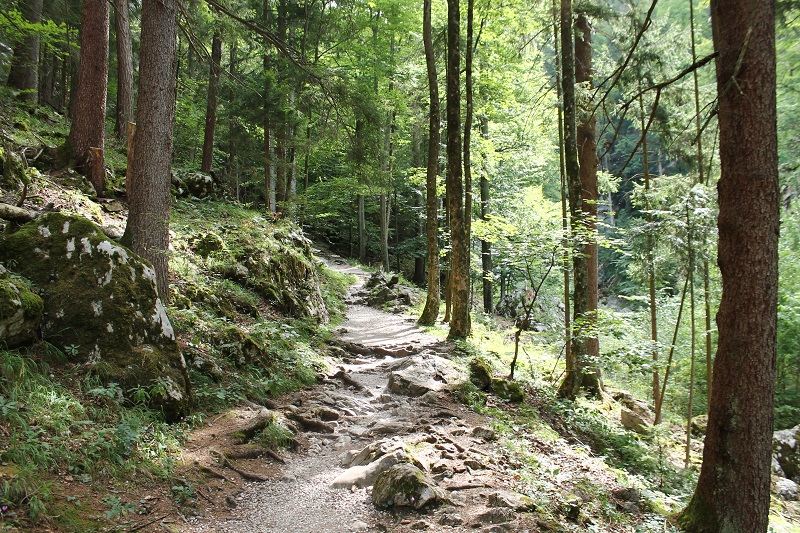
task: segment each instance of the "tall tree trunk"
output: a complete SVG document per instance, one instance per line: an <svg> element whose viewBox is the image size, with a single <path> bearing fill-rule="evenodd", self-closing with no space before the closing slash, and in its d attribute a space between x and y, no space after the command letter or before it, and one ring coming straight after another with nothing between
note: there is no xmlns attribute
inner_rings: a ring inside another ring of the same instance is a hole
<svg viewBox="0 0 800 533"><path fill-rule="evenodd" d="M465 227L468 255L471 250L471 241L472 197L471 139L471 133L474 113L473 68L473 33L474 11L474 0L468 0L467 27L467 36L465 59L465 96L466 110L464 128L464 144L463 155L465 199L464 203L465 219Z"/></svg>
<svg viewBox="0 0 800 533"><path fill-rule="evenodd" d="M91 159L90 147L104 149L104 137L109 40L109 8L107 0L84 0L82 12L81 33L81 51L76 94L73 106L73 121L67 142L78 166L93 179L92 184L99 195L103 194L104 182L103 160Z"/></svg>
<svg viewBox="0 0 800 533"><path fill-rule="evenodd" d="M262 58L264 79L263 118L264 139L263 146L263 155L265 180L264 184L265 190L265 211L270 214L275 212L274 192L275 186L274 173L275 175L274 146L272 142L272 97L273 85L271 80L272 66L268 50L270 46L265 37L263 45L264 49ZM269 0L264 0L262 7L262 22L265 28L269 26L271 11Z"/></svg>
<svg viewBox="0 0 800 533"><path fill-rule="evenodd" d="M482 239L481 245L482 281L482 288L484 311L488 314L493 313L493 285L492 274L493 269L491 247L491 242ZM488 177L488 173L485 168L481 173L480 182L480 197L481 205L480 216L483 221L487 221L489 213L490 190ZM489 122L487 117L483 116L481 119L481 134L484 139L488 139L489 133Z"/></svg>
<svg viewBox="0 0 800 533"><path fill-rule="evenodd" d="M421 215L420 211L424 204L424 193L420 190L414 190L414 204L417 215L414 236L418 239L424 235L424 219ZM416 168L421 167L422 163L420 132L418 127L414 127L412 135L412 166ZM423 286L425 282L425 255L417 255L414 260L413 282L419 286ZM399 227L398 229L398 238L399 236Z"/></svg>
<svg viewBox="0 0 800 533"><path fill-rule="evenodd" d="M464 200L464 190L462 178L461 135L460 112L461 108L460 75L460 11L459 0L447 0L448 12L447 37L448 41L447 60L447 104L446 108L447 122L447 177L446 181L449 207L451 240L451 260L450 279L452 303L452 313L448 337L452 339L466 338L470 333L469 284L469 248Z"/></svg>
<svg viewBox="0 0 800 533"><path fill-rule="evenodd" d="M38 88L40 37L38 32L34 31L25 36L21 41L15 44L13 52L13 57L8 79L8 85L21 92L18 98L35 103L38 99ZM27 0L19 3L19 9L24 19L32 23L40 23L42 18L43 0Z"/></svg>
<svg viewBox="0 0 800 533"><path fill-rule="evenodd" d="M593 237L590 233L589 223L583 211L584 197L589 195L584 193L578 156L575 89L576 64L573 41L571 0L561 0L561 29L562 75L564 118L564 144L565 166L569 195L571 226L574 240L579 247L584 249ZM589 262L585 253L574 253L573 258L573 275L574 281L573 304L573 323L575 330L572 336L565 377L559 388L559 395L568 398L575 398L582 389L593 395L599 394L602 389L599 372L590 359L592 328L586 328L592 324L595 314L590 311L590 274ZM577 40L579 48L586 45L584 36ZM592 156L596 167L596 155L593 151Z"/></svg>
<svg viewBox="0 0 800 533"><path fill-rule="evenodd" d="M212 50L207 93L207 105L201 167L201 171L209 173L213 168L213 158L215 131L217 116L218 91L221 69L220 65L222 56L222 43L220 33L218 29L214 34L212 40Z"/></svg>
<svg viewBox="0 0 800 533"><path fill-rule="evenodd" d="M567 191L565 161L565 150L563 105L559 105L557 112L558 121L559 161L562 221L563 273L564 323L565 360L568 369L572 363L571 344L572 333L570 293L570 248L568 244L569 236L569 222L567 214ZM553 27L556 68L556 90L559 103L563 102L561 65L564 65L561 57L559 33L560 7L557 0L553 0Z"/></svg>
<svg viewBox="0 0 800 533"><path fill-rule="evenodd" d="M133 67L132 50L132 43L128 0L114 0L115 10L115 25L117 60L117 85L115 133L118 139L122 141L127 138L128 123L133 121L134 117Z"/></svg>
<svg viewBox="0 0 800 533"><path fill-rule="evenodd" d="M599 340L597 332L597 316L599 283L598 272L597 215L598 197L597 170L598 164L596 134L595 130L596 120L590 104L582 110L583 121L577 125L577 143L581 189L581 202L584 219L584 226L586 233L583 253L585 257L587 274L587 309L584 315L586 326L590 332L586 337L586 354L591 361L597 361L599 357ZM578 13L575 25L575 80L577 84L586 83L589 89L593 88L592 45L592 37L590 24L585 13ZM597 368L589 370L591 384L585 381L584 386L591 390L602 386L594 381L594 375L600 376Z"/></svg>
<svg viewBox="0 0 800 533"><path fill-rule="evenodd" d="M423 35L429 91L429 128L426 185L427 282L427 293L425 306L418 322L423 325L433 325L438 317L440 304L440 283L438 229L438 203L437 182L439 170L440 116L440 106L434 49L433 45L431 15L431 0L424 0Z"/></svg>
<svg viewBox="0 0 800 533"><path fill-rule="evenodd" d="M694 495L678 521L688 532L725 532L758 533L768 531L776 353L779 210L776 115L775 7L774 1L753 3L748 0L711 1L711 15L715 47L719 54L716 61L721 172L719 184L719 243L718 258L722 279L722 296L717 317L719 340L714 366L714 382L701 472Z"/></svg>
<svg viewBox="0 0 800 533"><path fill-rule="evenodd" d="M139 85L139 104L137 110L137 128L134 140L134 155L131 178L128 183L130 211L123 241L137 253L152 262L155 269L159 295L166 303L169 299L168 257L169 239L170 185L170 168L172 152L175 109L177 5L175 0L142 0L142 18Z"/></svg>

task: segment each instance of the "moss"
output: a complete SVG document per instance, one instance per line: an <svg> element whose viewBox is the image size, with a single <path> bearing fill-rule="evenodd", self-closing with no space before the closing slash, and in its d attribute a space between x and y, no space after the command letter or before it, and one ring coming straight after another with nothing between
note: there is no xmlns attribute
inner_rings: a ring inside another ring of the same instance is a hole
<svg viewBox="0 0 800 533"><path fill-rule="evenodd" d="M500 397L515 403L520 403L524 401L525 396L519 383L501 378L492 378L491 383L491 390Z"/></svg>
<svg viewBox="0 0 800 533"><path fill-rule="evenodd" d="M492 369L489 363L483 358L476 357L471 360L469 364L469 371L470 381L480 390L486 391L490 390L492 383Z"/></svg>
<svg viewBox="0 0 800 533"><path fill-rule="evenodd" d="M171 325L157 295L154 270L151 265L128 249L111 241L88 219L59 213L49 213L40 219L22 226L17 232L0 237L0 260L13 265L16 271L28 278L38 287L44 302L44 316L41 327L42 338L60 348L75 362L96 365L102 362L111 370L109 379L135 386L149 386L153 379L164 378L186 389L185 365L179 351ZM167 400L183 405L184 400L173 396ZM169 407L173 411L183 407Z"/></svg>
<svg viewBox="0 0 800 533"><path fill-rule="evenodd" d="M695 493L691 500L685 509L673 517L674 520L682 530L692 533L727 533L720 523L718 518L711 508L705 504L700 497Z"/></svg>

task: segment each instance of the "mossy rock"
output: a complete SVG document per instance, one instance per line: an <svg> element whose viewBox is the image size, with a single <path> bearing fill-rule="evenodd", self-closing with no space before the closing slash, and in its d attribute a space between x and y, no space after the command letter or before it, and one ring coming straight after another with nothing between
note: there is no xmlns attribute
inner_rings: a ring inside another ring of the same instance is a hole
<svg viewBox="0 0 800 533"><path fill-rule="evenodd" d="M525 395L520 385L516 382L501 378L492 378L491 383L491 389L496 395L515 403L520 403L524 401Z"/></svg>
<svg viewBox="0 0 800 533"><path fill-rule="evenodd" d="M151 265L128 249L108 239L97 226L85 218L57 213L50 213L25 225L14 233L0 237L0 260L18 273L31 280L38 289L44 304L44 313L41 325L42 338L63 350L73 362L88 365L110 381L116 381L126 390L138 387L165 388L168 392L160 399L153 395L154 406L161 408L169 418L175 418L188 409L189 387L185 362L178 347L173 329L157 293L154 270Z"/></svg>
<svg viewBox="0 0 800 533"><path fill-rule="evenodd" d="M191 237L188 241L190 248L197 254L205 258L207 258L213 252L224 250L225 246L223 241L217 233L209 232Z"/></svg>
<svg viewBox="0 0 800 533"><path fill-rule="evenodd" d="M479 390L486 391L490 390L492 383L492 371L491 367L487 361L481 358L476 357L469 362L469 372L470 380Z"/></svg>
<svg viewBox="0 0 800 533"><path fill-rule="evenodd" d="M42 319L44 310L44 304L41 298L30 290L22 281L11 278L7 271L0 264L0 344L9 347L15 347L33 342L36 338L38 329Z"/></svg>
<svg viewBox="0 0 800 533"><path fill-rule="evenodd" d="M411 507L415 509L420 509L429 505L446 502L447 498L446 492L442 489L424 472L415 466L408 463L401 463L381 473L375 481L372 492L372 501L375 506L382 509L390 507Z"/></svg>
<svg viewBox="0 0 800 533"><path fill-rule="evenodd" d="M12 151L8 151L0 148L0 189L11 191L20 190L25 184L29 183L29 177L22 159L20 155Z"/></svg>

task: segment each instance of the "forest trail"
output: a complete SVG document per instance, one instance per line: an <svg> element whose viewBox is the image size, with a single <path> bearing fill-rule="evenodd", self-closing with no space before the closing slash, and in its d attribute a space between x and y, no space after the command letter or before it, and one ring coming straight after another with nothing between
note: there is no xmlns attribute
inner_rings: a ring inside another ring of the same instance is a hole
<svg viewBox="0 0 800 533"><path fill-rule="evenodd" d="M181 531L195 533L205 532L340 533L384 531L496 531L496 524L503 524L507 531L538 530L506 506L488 508L489 496L510 497L506 490L514 485L514 479L501 468L506 462L486 419L451 401L449 392L431 392L419 398L388 391L390 373L411 359L447 357L448 347L417 328L412 319L350 302L346 323L337 331L344 347L359 354L342 357L344 362L329 372L329 378L312 387L283 398L273 407L289 415L316 413L326 420L317 432L308 430L299 437L300 445L295 452L284 452L284 466L267 457L250 460L240 468L259 471L265 481L239 482L236 475L219 462L218 437L230 432L232 422L241 426L262 407L256 406L208 424L191 439L199 444L185 456L187 463L214 465L212 471L226 477L199 489L202 500L214 503L183 524ZM372 504L369 472L376 464L404 454L404 450L413 456L412 460L433 475L454 505L423 513L411 511L381 512ZM351 291L351 299L363 286L367 273L336 258L327 258L329 267L358 277ZM221 489L219 483L230 482ZM231 483L238 485L230 492Z"/></svg>

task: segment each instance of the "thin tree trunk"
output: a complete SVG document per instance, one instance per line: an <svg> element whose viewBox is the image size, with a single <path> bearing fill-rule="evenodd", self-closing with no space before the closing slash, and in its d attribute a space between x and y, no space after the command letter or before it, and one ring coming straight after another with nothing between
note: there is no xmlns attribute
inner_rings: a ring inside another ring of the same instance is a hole
<svg viewBox="0 0 800 533"><path fill-rule="evenodd" d="M134 120L134 108L132 43L128 0L114 0L115 10L115 24L117 59L117 85L115 134L121 142L126 139L128 123Z"/></svg>
<svg viewBox="0 0 800 533"><path fill-rule="evenodd" d="M123 242L127 244L137 253L151 262L155 270L159 296L166 303L169 299L168 254L169 246L170 174L175 110L177 7L175 0L143 0L137 122L131 178L128 183L130 210Z"/></svg>
<svg viewBox="0 0 800 533"><path fill-rule="evenodd" d="M486 240L481 240L482 288L484 311L488 314L493 313L493 282L492 278L493 270L491 247L491 243ZM481 174L480 183L481 207L481 219L487 222L489 213L490 190L488 177L488 173L485 168ZM481 117L481 134L484 139L488 139L489 133L489 123L487 117Z"/></svg>
<svg viewBox="0 0 800 533"><path fill-rule="evenodd" d="M571 341L572 337L570 283L570 262L569 231L569 220L567 214L567 194L565 160L565 150L563 104L558 106L557 113L558 117L559 161L562 217L563 248L564 329L565 357L567 368L572 364ZM559 104L563 103L561 66L563 62L560 50L559 27L559 16L560 12L557 0L553 0L553 24L556 70L556 87ZM501 299L505 296L501 294Z"/></svg>
<svg viewBox="0 0 800 533"><path fill-rule="evenodd" d="M718 186L719 208L719 243L718 258L722 279L722 295L717 316L719 338L714 367L714 381L700 477L692 499L679 518L679 524L687 531L694 533L728 532L759 533L767 531L769 518L776 355L779 210L776 101L775 2L723 1L711 0L711 13L714 43L719 55L716 60L721 176Z"/></svg>
<svg viewBox="0 0 800 533"><path fill-rule="evenodd" d="M20 91L19 99L36 103L38 99L40 37L38 32L34 31L25 36L20 42L15 44L11 66L8 79L8 85ZM27 0L19 3L19 7L22 17L30 23L40 23L42 18L43 0Z"/></svg>
<svg viewBox="0 0 800 533"><path fill-rule="evenodd" d="M420 212L424 204L424 193L420 190L413 190L414 204L416 215L416 224L414 230L414 234L415 238L420 239L424 234L424 220ZM422 162L420 132L417 126L412 129L412 144L411 149L412 159L411 163L413 168L421 168ZM419 286L423 286L425 282L425 259L424 255L419 255L414 258L413 282ZM397 231L399 240L399 225ZM399 223L399 217L397 217Z"/></svg>
<svg viewBox="0 0 800 533"><path fill-rule="evenodd" d="M107 0L84 0L82 12L81 35L81 53L76 94L73 109L73 122L67 142L74 158L77 167L96 179L92 183L98 195L102 195L104 187L104 171L89 172L88 164L98 165L101 170L104 165L103 161L91 160L90 147L104 149L104 138L109 40L109 8Z"/></svg>
<svg viewBox="0 0 800 533"><path fill-rule="evenodd" d="M217 114L218 89L221 69L220 65L222 57L222 42L219 30L214 33L212 40L212 46L211 63L209 69L209 78L207 92L207 105L201 166L201 171L208 173L212 171L213 167L213 161L214 143Z"/></svg>
<svg viewBox="0 0 800 533"><path fill-rule="evenodd" d="M264 79L263 118L264 139L263 146L264 153L263 155L265 180L264 184L265 200L265 212L270 213L275 213L275 203L273 199L275 186L274 173L275 175L274 147L272 143L272 128L271 119L273 110L271 101L273 87L271 81L271 74L272 66L268 52L269 44L265 38L263 45L264 49L262 59ZM269 0L264 0L262 7L262 21L265 27L269 27L270 16L271 12Z"/></svg>
<svg viewBox="0 0 800 533"><path fill-rule="evenodd" d="M439 170L440 106L438 90L438 83L433 45L431 15L431 0L424 0L423 35L429 91L429 124L428 147L426 182L426 220L427 254L427 293L425 306L418 322L423 325L433 325L438 317L440 304L440 283L439 260L438 227L438 202L437 183Z"/></svg>
<svg viewBox="0 0 800 533"><path fill-rule="evenodd" d="M689 266L688 270L689 282L690 312L690 363L689 384L686 429L686 436L684 468L688 469L690 465L691 455L691 421L693 413L695 377L696 349L696 325L694 280L695 268L693 234L689 205L687 203L686 210L687 236L687 246L689 254Z"/></svg>

